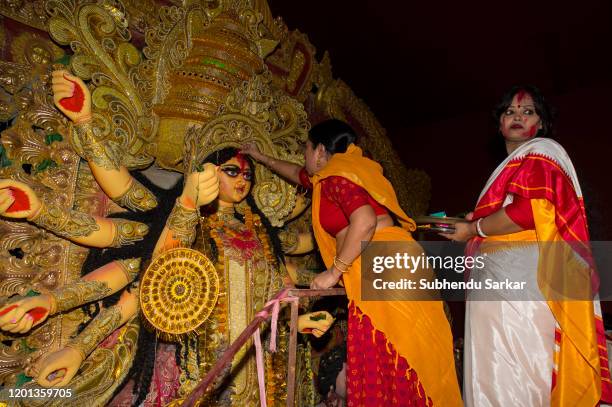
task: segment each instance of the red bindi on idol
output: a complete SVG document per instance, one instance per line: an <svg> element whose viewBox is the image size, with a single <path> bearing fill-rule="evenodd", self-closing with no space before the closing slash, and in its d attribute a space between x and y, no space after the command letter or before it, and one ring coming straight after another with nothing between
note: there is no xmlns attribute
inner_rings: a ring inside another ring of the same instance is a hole
<svg viewBox="0 0 612 407"><path fill-rule="evenodd" d="M237 153L235 157L238 161L240 165L240 170L243 171L245 171L244 170L248 164L248 163L244 155L244 154L240 153Z"/></svg>
<svg viewBox="0 0 612 407"><path fill-rule="evenodd" d="M77 82L71 80L64 76L65 79L74 84L74 88L73 95L70 97L62 99L59 102L64 108L73 112L79 112L82 110L85 98L84 93L80 86Z"/></svg>

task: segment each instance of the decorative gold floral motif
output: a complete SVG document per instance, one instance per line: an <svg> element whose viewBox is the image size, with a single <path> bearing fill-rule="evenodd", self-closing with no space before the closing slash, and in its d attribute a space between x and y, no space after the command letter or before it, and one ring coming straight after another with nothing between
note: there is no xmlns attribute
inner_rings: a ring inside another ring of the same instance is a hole
<svg viewBox="0 0 612 407"><path fill-rule="evenodd" d="M149 227L143 223L132 221L116 218L111 218L115 226L115 236L110 246L113 247L119 247L132 244L143 239L149 231Z"/></svg>
<svg viewBox="0 0 612 407"><path fill-rule="evenodd" d="M219 292L219 280L216 269L210 260L201 253L195 250L184 248L177 248L164 252L154 259L142 277L140 298L142 312L149 323L158 331L160 335L168 339L175 339L179 336L191 332L199 332L215 306Z"/></svg>
<svg viewBox="0 0 612 407"><path fill-rule="evenodd" d="M106 338L116 329L119 328L121 319L121 309L118 304L109 308L104 309L96 316L78 336L67 343L66 346L74 349L81 353L83 360Z"/></svg>
<svg viewBox="0 0 612 407"><path fill-rule="evenodd" d="M70 124L71 131L70 132L71 136L70 140L76 152L84 159L102 168L109 170L118 170L120 166L120 155L113 151L110 144L100 140L95 134L93 126L91 122L77 124Z"/></svg>
<svg viewBox="0 0 612 407"><path fill-rule="evenodd" d="M305 142L309 126L303 106L293 99L270 89L271 76L267 70L264 74L254 76L250 81L235 89L229 94L224 105L220 106L218 116L202 128L193 128L188 131L186 138L185 169L187 173L195 171L208 155L217 150L227 147L238 147L247 142L255 142L261 151L271 156L300 163L303 158L297 154L300 143ZM269 171L265 166L257 165L255 169L257 182L253 188L252 193L256 203L273 225L280 226L291 212L296 202L296 188Z"/></svg>
<svg viewBox="0 0 612 407"><path fill-rule="evenodd" d="M43 202L40 209L36 216L30 220L38 226L63 237L71 238L88 236L95 231L99 230L96 220L91 215L67 209L64 207Z"/></svg>
<svg viewBox="0 0 612 407"><path fill-rule="evenodd" d="M22 64L33 66L45 66L50 64L62 57L64 55L64 51L48 39L31 32L23 32L11 41L10 49L13 61Z"/></svg>
<svg viewBox="0 0 612 407"><path fill-rule="evenodd" d="M70 284L58 289L48 292L52 299L52 305L50 313L62 312L73 309L87 303L101 299L108 295L111 291L107 283L99 281L88 281L82 280Z"/></svg>
<svg viewBox="0 0 612 407"><path fill-rule="evenodd" d="M70 66L75 74L85 80L91 80L93 113L93 124L98 131L99 141L108 149L112 150L120 163L129 168L141 168L151 163L152 159L147 150L156 130L157 125L156 118L151 114L150 107L145 104L138 83L138 67L143 61L137 48L130 43L131 35L125 23L125 11L122 3L118 1L107 4L76 2L69 0L49 0L46 5L51 15L49 22L49 33L56 42L62 45L70 45L74 52L70 60Z"/></svg>
<svg viewBox="0 0 612 407"><path fill-rule="evenodd" d="M141 183L134 179L127 191L122 195L113 199L118 205L136 211L147 211L157 207L157 198L145 187Z"/></svg>
<svg viewBox="0 0 612 407"><path fill-rule="evenodd" d="M46 30L47 14L45 8L45 4L44 0L35 0L31 1L21 0L6 0L0 2L0 14L27 25L42 30Z"/></svg>
<svg viewBox="0 0 612 407"><path fill-rule="evenodd" d="M178 240L182 247L191 247L195 239L196 233L196 227L199 218L197 210L184 207L181 203L179 199L177 199L170 215L167 220L166 224L172 233L174 238Z"/></svg>

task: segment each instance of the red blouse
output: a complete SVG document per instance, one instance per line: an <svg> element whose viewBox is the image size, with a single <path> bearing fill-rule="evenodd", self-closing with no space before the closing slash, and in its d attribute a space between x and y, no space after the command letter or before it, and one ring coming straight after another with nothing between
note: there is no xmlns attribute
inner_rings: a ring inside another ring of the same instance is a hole
<svg viewBox="0 0 612 407"><path fill-rule="evenodd" d="M519 195L514 195L513 202L508 205L504 208L508 216L511 220L522 228L526 230L535 229L535 224L532 211L530 200Z"/></svg>
<svg viewBox="0 0 612 407"><path fill-rule="evenodd" d="M334 236L349 225L349 219L351 214L357 209L365 205L370 205L373 209L376 215L383 215L388 213L387 209L372 198L365 189L343 177L337 176L332 176L321 180L321 198L319 211L321 226L329 233ZM300 182L305 188L312 189L312 185L304 168L299 173Z"/></svg>

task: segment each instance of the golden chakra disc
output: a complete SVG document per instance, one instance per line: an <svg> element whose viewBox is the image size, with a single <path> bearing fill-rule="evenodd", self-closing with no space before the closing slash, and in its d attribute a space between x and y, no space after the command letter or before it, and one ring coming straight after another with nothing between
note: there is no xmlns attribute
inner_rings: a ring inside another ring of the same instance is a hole
<svg viewBox="0 0 612 407"><path fill-rule="evenodd" d="M145 317L152 326L163 334L174 335L180 335L195 331L208 319L216 303L219 293L219 278L213 263L204 255L198 251L185 248L178 248L164 252L154 259L143 275L140 286L140 302L142 311Z"/></svg>

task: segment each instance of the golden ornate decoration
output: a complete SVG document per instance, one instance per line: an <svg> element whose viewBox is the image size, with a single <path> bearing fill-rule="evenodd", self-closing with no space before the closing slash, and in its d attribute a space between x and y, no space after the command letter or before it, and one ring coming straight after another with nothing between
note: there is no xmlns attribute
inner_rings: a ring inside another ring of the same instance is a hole
<svg viewBox="0 0 612 407"><path fill-rule="evenodd" d="M241 210L242 222L229 210L201 217L200 230L195 246L202 250L206 249L206 243L212 239L217 250L217 260L216 267L219 272L220 292L217 304L205 325L205 330L199 337L200 374L209 370L240 332L237 327L246 326L271 296L283 287L282 270L274 253L266 228L259 217L247 206ZM243 382L231 373L232 367L228 365L213 384L215 390L228 389L221 395L212 391L204 400L203 405L252 405L258 402L257 380L254 360L250 358L244 359L244 353L234 358L233 367L242 366L246 371ZM274 354L266 353L265 357L276 359L273 368L275 377L266 379L267 394L278 402L284 398L282 384L286 378L286 357L288 329L283 336L283 324L279 323L278 351ZM197 384L197 378L182 385L179 393L188 393L191 385ZM236 236L242 237L243 246L236 243ZM193 362L189 354L185 359L187 366ZM241 275L243 279L237 278L231 269L236 266L234 272ZM231 378L232 383L228 386L226 381ZM241 391L237 390L237 386L244 386ZM277 383L276 378L282 378ZM262 331L266 331L265 325Z"/></svg>
<svg viewBox="0 0 612 407"><path fill-rule="evenodd" d="M219 293L219 279L216 269L210 260L201 253L195 250L183 248L179 248L166 251L153 260L145 272L141 280L140 302L143 315L162 337L172 338L193 332L199 332L215 307Z"/></svg>
<svg viewBox="0 0 612 407"><path fill-rule="evenodd" d="M228 93L263 69L263 61L258 53L256 44L257 36L252 34L245 16L254 14L248 9L220 9L212 20L209 11L201 7L192 7L174 19L183 19L187 22L180 25L183 32L176 28L166 35L186 47L180 50L185 56L181 64L172 64L173 69L164 77L166 82L160 87L167 89L165 97L158 97L159 102L155 106L154 111L160 118L160 123L156 154L158 165L180 170L183 150L183 138L188 128L194 125L203 125L216 116L219 107L225 100Z"/></svg>
<svg viewBox="0 0 612 407"><path fill-rule="evenodd" d="M111 218L112 221L115 227L115 235L111 244L110 247L119 247L133 244L138 241L143 240L146 235L149 231L149 227L143 223L116 218Z"/></svg>
<svg viewBox="0 0 612 407"><path fill-rule="evenodd" d="M45 0L35 0L31 1L23 0L6 0L0 2L0 14L22 23L28 26L42 30L46 30L46 25L48 17L45 8Z"/></svg>
<svg viewBox="0 0 612 407"><path fill-rule="evenodd" d="M310 94L315 75L317 65L315 58L316 51L315 47L311 44L306 35L297 30L286 34L276 50L266 59L266 63L274 74L273 80L277 87L284 90L291 96L303 103Z"/></svg>
<svg viewBox="0 0 612 407"><path fill-rule="evenodd" d="M31 78L27 73L31 68L26 65L10 62L6 62L0 61L0 121L8 121L16 116L19 111L24 109L30 104L32 96L26 85Z"/></svg>
<svg viewBox="0 0 612 407"><path fill-rule="evenodd" d="M248 142L255 142L261 151L274 158L302 163L303 157L297 154L300 144L305 142L310 125L302 105L294 99L289 97L279 91L271 89L271 76L268 71L264 71L228 94L224 105L220 106L217 117L209 121L205 126L200 128L194 127L189 130L185 138L185 173L195 172L206 158L215 151L228 147L238 147ZM296 187L288 183L262 165L256 165L255 172L256 182L251 192L257 205L270 221L273 226L281 226L286 218L290 215L296 203Z"/></svg>
<svg viewBox="0 0 612 407"><path fill-rule="evenodd" d="M106 151L113 151L112 158L128 168L142 168L153 162L148 149L156 132L157 121L145 96L146 92L152 85L144 80L141 75L145 62L140 51L130 42L131 34L128 28L124 6L120 1L94 3L65 0L48 0L46 6L51 16L48 23L49 34L59 45L70 45L74 53L70 59L70 67L75 74L90 84L94 127L98 141L104 144Z"/></svg>
<svg viewBox="0 0 612 407"><path fill-rule="evenodd" d="M107 170L119 170L120 166L120 155L113 151L110 144L102 142L98 138L91 122L86 122L78 124L70 123L70 140L75 151L85 160Z"/></svg>
<svg viewBox="0 0 612 407"><path fill-rule="evenodd" d="M78 336L68 342L65 346L77 350L81 355L84 361L90 353L92 353L98 345L116 329L120 327L121 315L121 308L118 304L109 308L102 309L98 315L94 319Z"/></svg>
<svg viewBox="0 0 612 407"><path fill-rule="evenodd" d="M117 260L116 262L124 273L128 283L134 281L138 276L140 270L141 264L141 258L132 258L128 259Z"/></svg>
<svg viewBox="0 0 612 407"><path fill-rule="evenodd" d="M74 283L49 292L47 293L52 297L50 314L67 311L87 303L104 298L112 291L106 282L98 281L94 280L90 281L81 280Z"/></svg>
<svg viewBox="0 0 612 407"><path fill-rule="evenodd" d="M11 126L2 132L1 142L8 161L0 165L0 178L9 178L23 182L32 188L43 202L68 208L72 207L78 168L79 158L65 140L65 118L53 105L50 95L48 76L39 70L33 70L27 65L3 62L0 68L0 86L13 96L13 103L17 110L16 115L11 115ZM80 276L83 249L69 241L56 236L26 222L20 221L0 220L0 301L14 294L24 295L30 290L53 290ZM62 344L62 335L71 335L80 322L74 323L71 312L50 318L23 337L1 335L3 341L0 345L0 383L6 385L16 383L17 378L29 361L35 361L50 351L57 350ZM37 349L31 354L27 349Z"/></svg>
<svg viewBox="0 0 612 407"><path fill-rule="evenodd" d="M191 247L195 239L196 231L196 227L199 217L198 212L194 207L193 209L184 207L178 198L166 222L167 227L172 233L173 238L178 240L183 247Z"/></svg>
<svg viewBox="0 0 612 407"><path fill-rule="evenodd" d="M64 55L64 51L48 39L31 32L23 32L11 41L10 49L13 61L22 64L38 67L48 65L59 59Z"/></svg>
<svg viewBox="0 0 612 407"><path fill-rule="evenodd" d="M60 236L70 238L83 237L87 236L100 229L95 218L88 214L71 210L61 206L43 202L42 200L40 209L34 217L29 220L38 226L54 233Z"/></svg>
<svg viewBox="0 0 612 407"><path fill-rule="evenodd" d="M123 207L136 211L147 211L157 207L157 200L154 194L151 192L138 181L134 179L132 183L122 195L113 199L114 202Z"/></svg>

